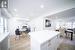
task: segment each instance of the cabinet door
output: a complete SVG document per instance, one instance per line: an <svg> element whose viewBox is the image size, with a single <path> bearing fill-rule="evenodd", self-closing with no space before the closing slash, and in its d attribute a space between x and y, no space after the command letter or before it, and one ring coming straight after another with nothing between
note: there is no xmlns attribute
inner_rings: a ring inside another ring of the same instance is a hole
<svg viewBox="0 0 75 50"><path fill-rule="evenodd" d="M51 40L49 40L47 41L41 45L41 47L42 45L41 50L53 50L51 44Z"/></svg>
<svg viewBox="0 0 75 50"><path fill-rule="evenodd" d="M41 45L41 50L48 50L48 42L46 42Z"/></svg>
<svg viewBox="0 0 75 50"><path fill-rule="evenodd" d="M48 45L48 50L54 50L53 44L52 44L51 40L48 40L48 44L47 47Z"/></svg>
<svg viewBox="0 0 75 50"><path fill-rule="evenodd" d="M49 42L48 46L48 50L57 50L57 49L59 45L60 41L59 38L60 40L59 35L56 36L50 40L49 40L48 44Z"/></svg>
<svg viewBox="0 0 75 50"><path fill-rule="evenodd" d="M1 43L1 50L8 50L8 37L6 37Z"/></svg>
<svg viewBox="0 0 75 50"><path fill-rule="evenodd" d="M40 50L40 45L41 45L36 39L31 37L31 50Z"/></svg>
<svg viewBox="0 0 75 50"><path fill-rule="evenodd" d="M59 47L60 42L59 38L60 39L59 35L55 36L54 38L50 39L41 45L41 50L57 50L58 45Z"/></svg>

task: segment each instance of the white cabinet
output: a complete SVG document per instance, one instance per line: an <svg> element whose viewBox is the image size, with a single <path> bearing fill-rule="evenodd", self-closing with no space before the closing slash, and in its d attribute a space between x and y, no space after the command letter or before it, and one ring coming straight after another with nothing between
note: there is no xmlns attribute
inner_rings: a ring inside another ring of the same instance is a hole
<svg viewBox="0 0 75 50"><path fill-rule="evenodd" d="M8 35L0 44L0 50L8 50Z"/></svg>
<svg viewBox="0 0 75 50"><path fill-rule="evenodd" d="M54 32L53 30L53 34L51 30L51 32L49 31L45 31L43 32L39 32L35 33L37 32L30 34L31 36L30 35L31 41L31 50L57 50L57 48L61 42L60 40L59 33L58 32ZM37 35L37 33L38 33L38 34ZM40 33L40 34L39 35L39 33Z"/></svg>
<svg viewBox="0 0 75 50"><path fill-rule="evenodd" d="M4 34L0 34L0 50L9 50L8 45L8 37L9 33L2 33Z"/></svg>

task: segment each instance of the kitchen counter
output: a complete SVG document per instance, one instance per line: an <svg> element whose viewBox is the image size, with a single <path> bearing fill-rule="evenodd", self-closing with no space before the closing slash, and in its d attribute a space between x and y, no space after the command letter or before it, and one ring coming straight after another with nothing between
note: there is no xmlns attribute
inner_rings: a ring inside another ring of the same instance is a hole
<svg viewBox="0 0 75 50"><path fill-rule="evenodd" d="M9 50L9 43L8 41L9 37L8 39L9 33L7 31L6 33L0 34L0 50Z"/></svg>
<svg viewBox="0 0 75 50"><path fill-rule="evenodd" d="M40 43L42 43L48 40L49 39L50 39L59 34L61 32L52 31L48 30L44 30L42 31L38 31L29 33L30 36L34 38Z"/></svg>
<svg viewBox="0 0 75 50"><path fill-rule="evenodd" d="M31 42L31 50L57 50L58 47L61 42L60 38L59 34L60 36L60 32L48 30L41 30L43 31L39 31L31 32L29 33Z"/></svg>
<svg viewBox="0 0 75 50"><path fill-rule="evenodd" d="M7 31L6 33L0 34L0 42L2 42L9 34Z"/></svg>

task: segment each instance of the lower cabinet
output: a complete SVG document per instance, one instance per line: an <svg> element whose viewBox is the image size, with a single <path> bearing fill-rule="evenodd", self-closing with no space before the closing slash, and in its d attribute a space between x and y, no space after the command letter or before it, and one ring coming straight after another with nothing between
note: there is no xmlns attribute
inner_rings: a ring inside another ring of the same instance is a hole
<svg viewBox="0 0 75 50"><path fill-rule="evenodd" d="M60 40L61 40L58 34L57 36L56 36L51 39L50 39L47 41L41 44L37 42L39 41L35 41L37 40L33 38L31 38L31 50L57 50L58 47L61 42Z"/></svg>
<svg viewBox="0 0 75 50"><path fill-rule="evenodd" d="M0 44L0 50L9 50L8 47L8 35Z"/></svg>

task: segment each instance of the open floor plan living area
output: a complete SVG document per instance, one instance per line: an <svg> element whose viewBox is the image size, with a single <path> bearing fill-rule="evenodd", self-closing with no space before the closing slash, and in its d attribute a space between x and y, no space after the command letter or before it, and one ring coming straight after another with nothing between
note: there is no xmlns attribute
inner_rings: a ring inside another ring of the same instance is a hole
<svg viewBox="0 0 75 50"><path fill-rule="evenodd" d="M75 50L75 0L0 0L0 50Z"/></svg>

